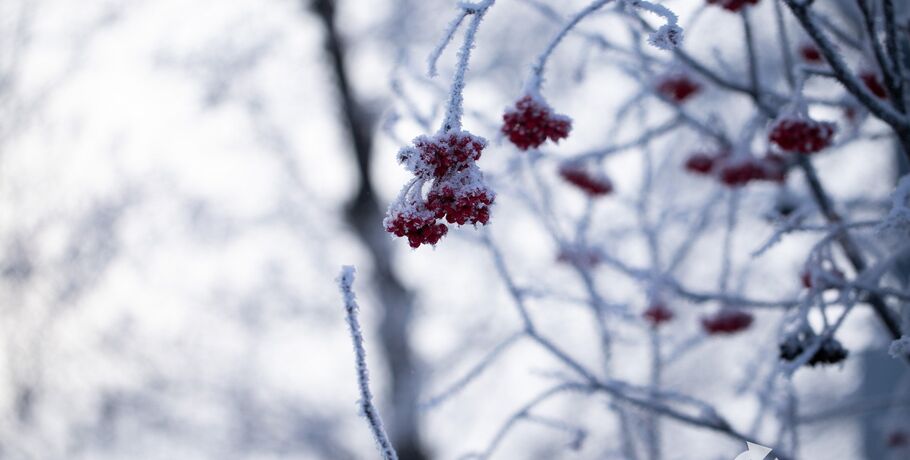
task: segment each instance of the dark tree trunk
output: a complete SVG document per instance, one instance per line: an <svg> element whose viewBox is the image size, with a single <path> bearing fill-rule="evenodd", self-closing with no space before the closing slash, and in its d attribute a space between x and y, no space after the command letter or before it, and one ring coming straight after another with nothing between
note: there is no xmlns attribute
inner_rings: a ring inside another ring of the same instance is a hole
<svg viewBox="0 0 910 460"><path fill-rule="evenodd" d="M390 262L390 239L381 226L383 215L382 208L374 192L370 175L372 140L371 133L374 119L357 100L350 85L350 76L345 61L345 50L335 23L335 0L304 0L322 21L326 31L325 46L332 70L344 124L356 161L359 178L359 189L346 210L346 219L368 249L374 261L374 283L377 287L384 313L380 329L381 342L389 371L392 408L389 419L390 436L401 460L424 460L428 457L420 443L418 426L417 397L419 393L419 375L409 339L409 334L413 305L413 296L395 275Z"/></svg>

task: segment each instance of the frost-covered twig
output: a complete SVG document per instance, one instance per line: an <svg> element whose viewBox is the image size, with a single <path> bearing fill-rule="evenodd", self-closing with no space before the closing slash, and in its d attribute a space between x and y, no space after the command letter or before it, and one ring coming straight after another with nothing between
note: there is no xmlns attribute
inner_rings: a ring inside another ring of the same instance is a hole
<svg viewBox="0 0 910 460"><path fill-rule="evenodd" d="M369 385L369 377L362 331L357 317L358 307L353 289L355 270L354 266L343 266L337 281L342 294L346 315L346 319L353 344L360 399L358 403L361 414L367 421L375 441L384 460L397 460L398 456L385 430L379 413L373 404L371 391Z"/></svg>

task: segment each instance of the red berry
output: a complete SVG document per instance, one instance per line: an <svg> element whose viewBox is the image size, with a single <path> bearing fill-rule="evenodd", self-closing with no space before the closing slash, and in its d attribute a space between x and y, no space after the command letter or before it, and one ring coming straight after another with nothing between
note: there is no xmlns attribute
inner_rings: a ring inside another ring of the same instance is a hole
<svg viewBox="0 0 910 460"><path fill-rule="evenodd" d="M662 77L655 86L655 90L663 97L676 103L681 103L698 93L701 89L701 85L692 79L685 73L674 73Z"/></svg>
<svg viewBox="0 0 910 460"><path fill-rule="evenodd" d="M448 132L431 136L422 135L415 138L413 147L405 147L400 150L398 156L399 162L403 164L418 177L425 179L439 178L449 173L464 170L474 161L479 160L487 140L464 131L457 132Z"/></svg>
<svg viewBox="0 0 910 460"><path fill-rule="evenodd" d="M836 124L832 122L818 121L812 119L800 117L788 117L777 120L771 128L769 135L769 139L785 151L806 154L811 154L822 150L831 145L836 129Z"/></svg>
<svg viewBox="0 0 910 460"><path fill-rule="evenodd" d="M750 327L754 319L752 314L741 310L725 308L712 315L708 316L702 318L702 326L706 333L710 335L727 334L732 334L740 332Z"/></svg>
<svg viewBox="0 0 910 460"><path fill-rule="evenodd" d="M515 146L522 150L538 147L548 139L555 142L568 137L571 127L571 119L563 115L555 114L549 106L542 100L527 95L517 101L514 108L507 110L503 116L503 125L501 130Z"/></svg>
<svg viewBox="0 0 910 460"><path fill-rule="evenodd" d="M435 215L424 207L422 203L412 201L406 204L399 204L391 206L383 223L386 231L400 237L407 237L412 248L416 248L423 244L435 245L447 232L448 228L443 223L438 223Z"/></svg>
<svg viewBox="0 0 910 460"><path fill-rule="evenodd" d="M661 302L652 303L644 312L643 316L653 327L657 327L667 322L671 321L674 317L674 312Z"/></svg>
<svg viewBox="0 0 910 460"><path fill-rule="evenodd" d="M886 99L888 95L887 91L883 85L878 74L872 71L867 70L860 73L860 78L868 89L877 97L881 99Z"/></svg>
<svg viewBox="0 0 910 460"><path fill-rule="evenodd" d="M451 176L444 180L436 180L427 196L427 209L434 213L437 218L445 218L448 222L460 225L469 224L478 224L485 225L490 219L490 208L495 198L495 194L483 182L479 169L470 169L469 173Z"/></svg>
<svg viewBox="0 0 910 460"><path fill-rule="evenodd" d="M730 158L722 162L719 168L719 178L725 184L732 187L737 187L745 185L751 181L762 180L777 182L784 182L786 179L786 164L784 159L778 155L770 154L761 159L750 156Z"/></svg>
<svg viewBox="0 0 910 460"><path fill-rule="evenodd" d="M812 64L819 64L825 61L820 51L816 46L812 44L807 43L800 46L799 50L799 54L805 62Z"/></svg>
<svg viewBox="0 0 910 460"><path fill-rule="evenodd" d="M587 194L592 197L599 197L611 193L613 190L612 182L605 176L593 174L586 170L583 166L575 164L565 164L559 168L559 173L563 179L572 184Z"/></svg>
<svg viewBox="0 0 910 460"><path fill-rule="evenodd" d="M694 174L707 175L711 173L721 156L717 155L712 155L704 153L694 153L685 161L684 168Z"/></svg>
<svg viewBox="0 0 910 460"><path fill-rule="evenodd" d="M737 12L749 4L754 5L758 4L760 0L706 0L708 4L712 4L717 5L729 11L733 12Z"/></svg>

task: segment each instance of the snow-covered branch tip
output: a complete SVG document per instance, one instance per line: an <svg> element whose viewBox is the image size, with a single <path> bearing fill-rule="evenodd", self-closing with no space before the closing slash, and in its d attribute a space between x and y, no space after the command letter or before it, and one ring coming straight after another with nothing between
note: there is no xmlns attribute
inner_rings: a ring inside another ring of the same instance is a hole
<svg viewBox="0 0 910 460"><path fill-rule="evenodd" d="M355 276L355 268L351 266L343 266L337 281L342 294L346 315L346 319L353 344L355 356L356 371L360 395L358 403L361 415L365 417L382 456L383 460L397 460L398 456L384 428L381 418L372 401L372 395L369 385L369 379L363 335L357 316L359 308L352 288Z"/></svg>

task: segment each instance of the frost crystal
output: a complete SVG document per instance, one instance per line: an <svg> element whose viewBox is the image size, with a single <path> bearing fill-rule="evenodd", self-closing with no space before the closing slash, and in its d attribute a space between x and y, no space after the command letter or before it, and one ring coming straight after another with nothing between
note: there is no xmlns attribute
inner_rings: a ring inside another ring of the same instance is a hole
<svg viewBox="0 0 910 460"><path fill-rule="evenodd" d="M899 339L895 340L890 344L889 353L893 358L898 359L902 358L906 355L910 354L910 336L904 335Z"/></svg>
<svg viewBox="0 0 910 460"><path fill-rule="evenodd" d="M659 49L666 50L672 50L681 45L683 38L683 29L675 24L665 24L656 31L648 36L648 43Z"/></svg>

